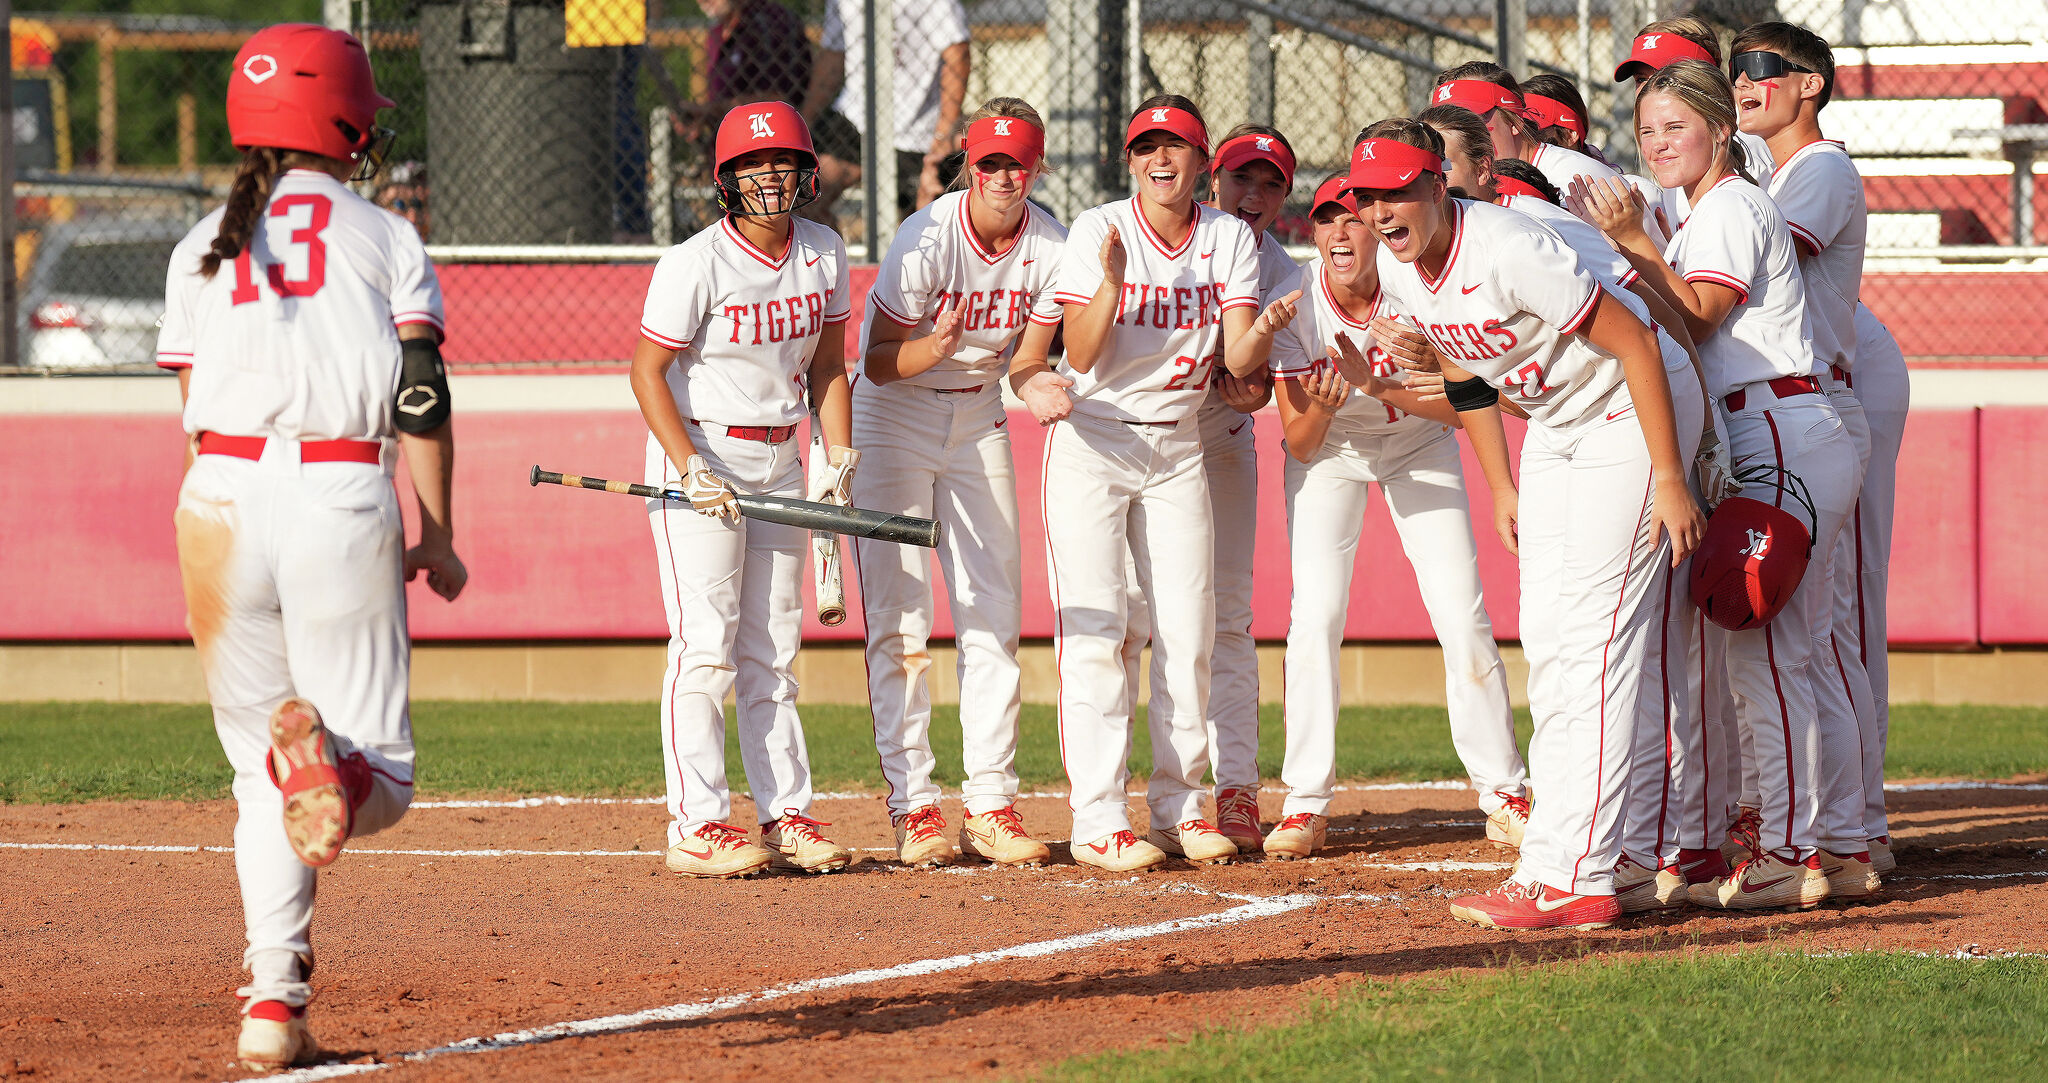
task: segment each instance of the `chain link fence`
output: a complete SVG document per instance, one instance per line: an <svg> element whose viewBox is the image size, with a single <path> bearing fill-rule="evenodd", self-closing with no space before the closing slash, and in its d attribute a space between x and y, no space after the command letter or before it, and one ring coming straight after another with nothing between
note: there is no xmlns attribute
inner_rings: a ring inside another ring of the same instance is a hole
<svg viewBox="0 0 2048 1083"><path fill-rule="evenodd" d="M839 228L859 261L882 249L900 218L952 182L954 124L989 96L1021 96L1047 117L1050 174L1035 196L1061 219L1130 190L1118 153L1125 118L1143 97L1171 90L1196 99L1215 138L1239 123L1273 124L1289 137L1301 166L1278 232L1289 242L1307 241L1306 195L1345 163L1352 136L1368 122L1421 108L1436 72L1467 60L1502 57L1517 74L1560 74L1586 96L1596 141L1619 164L1633 163L1631 95L1611 77L1641 25L1678 12L1652 0L707 0L355 0L335 5L369 48L381 90L399 103L381 118L398 133L385 173L363 193L415 222L441 267L451 315L450 359L460 368L552 369L623 365L651 261L718 217L710 151L718 119L731 104L773 97L800 106L819 150L824 198L807 212ZM1822 124L1859 159L1872 215L1866 295L1918 362L2033 359L2048 327L2048 279L2038 272L2038 154L2048 127L2048 4L1987 4L1956 0L1714 0L1689 7L1724 31L1770 17L1805 24L1836 45L1837 84ZM148 371L169 246L222 195L235 162L221 109L233 53L260 24L197 14L174 16L27 14L12 23L15 321L9 368L33 371ZM311 0L289 0L277 17L320 20Z"/></svg>

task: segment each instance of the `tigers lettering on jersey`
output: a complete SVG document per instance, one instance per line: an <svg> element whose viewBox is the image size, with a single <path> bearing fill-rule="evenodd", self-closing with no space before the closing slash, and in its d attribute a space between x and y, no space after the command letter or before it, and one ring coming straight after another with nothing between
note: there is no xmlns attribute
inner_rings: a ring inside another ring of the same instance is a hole
<svg viewBox="0 0 2048 1083"><path fill-rule="evenodd" d="M1204 329L1219 322L1221 307L1216 302L1222 288L1222 283L1201 284L1193 287L1161 286L1126 281L1123 285L1116 323L1124 325L1179 330Z"/></svg>
<svg viewBox="0 0 2048 1083"><path fill-rule="evenodd" d="M932 308L939 310L955 307L963 308L962 330L966 332L989 331L1014 331L1029 323L1034 294L1026 289L999 289L939 292Z"/></svg>
<svg viewBox="0 0 2048 1083"><path fill-rule="evenodd" d="M1456 360L1479 361L1499 358L1518 344L1517 336L1497 319L1490 319L1480 323L1430 323L1421 325L1422 330L1440 352Z"/></svg>
<svg viewBox="0 0 2048 1083"><path fill-rule="evenodd" d="M823 316L831 290L748 304L728 304L723 307L725 317L731 324L729 343L741 344L750 327L752 346L816 336L824 328Z"/></svg>

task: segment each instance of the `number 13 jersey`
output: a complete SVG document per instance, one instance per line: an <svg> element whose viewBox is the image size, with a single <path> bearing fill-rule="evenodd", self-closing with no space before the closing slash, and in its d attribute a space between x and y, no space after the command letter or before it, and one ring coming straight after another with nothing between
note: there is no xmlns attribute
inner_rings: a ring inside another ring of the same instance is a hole
<svg viewBox="0 0 2048 1083"><path fill-rule="evenodd" d="M1081 212L1070 230L1054 292L1060 304L1086 305L1104 281L1100 251L1112 225L1118 232L1126 255L1125 274L1115 320L1095 364L1087 373L1060 370L1076 382L1071 392L1076 412L1113 420L1170 423L1193 415L1205 399L1213 377L1211 360L1222 353L1222 312L1260 305L1259 241L1241 219L1199 204L1192 230L1178 247L1167 244L1143 217L1136 196Z"/></svg>
<svg viewBox="0 0 2048 1083"><path fill-rule="evenodd" d="M326 173L292 169L279 176L249 244L238 258L222 262L211 280L200 275L199 264L218 234L224 207L203 218L173 250L156 359L161 367L192 369L184 422L186 431L290 439L377 439L393 437L392 414L401 358L397 327L415 322L444 327L439 282L417 234L409 222L372 204Z"/></svg>

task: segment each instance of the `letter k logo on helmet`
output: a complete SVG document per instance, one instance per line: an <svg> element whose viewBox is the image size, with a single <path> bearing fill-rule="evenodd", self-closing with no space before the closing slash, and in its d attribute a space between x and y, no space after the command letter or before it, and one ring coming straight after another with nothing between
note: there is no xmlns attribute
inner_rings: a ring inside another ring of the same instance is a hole
<svg viewBox="0 0 2048 1083"><path fill-rule="evenodd" d="M756 139L772 137L776 134L771 127L768 115L764 113L751 114L749 118L751 137Z"/></svg>

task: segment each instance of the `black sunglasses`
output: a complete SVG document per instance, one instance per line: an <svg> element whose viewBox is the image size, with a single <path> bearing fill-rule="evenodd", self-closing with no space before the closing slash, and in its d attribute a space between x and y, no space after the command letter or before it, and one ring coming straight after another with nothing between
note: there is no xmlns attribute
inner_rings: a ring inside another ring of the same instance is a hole
<svg viewBox="0 0 2048 1083"><path fill-rule="evenodd" d="M1815 74L1811 69L1791 62L1775 52L1761 51L1747 51L1734 54L1730 60L1731 79L1739 75L1747 75L1753 82L1782 77L1788 72Z"/></svg>

